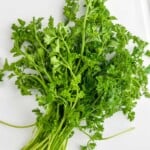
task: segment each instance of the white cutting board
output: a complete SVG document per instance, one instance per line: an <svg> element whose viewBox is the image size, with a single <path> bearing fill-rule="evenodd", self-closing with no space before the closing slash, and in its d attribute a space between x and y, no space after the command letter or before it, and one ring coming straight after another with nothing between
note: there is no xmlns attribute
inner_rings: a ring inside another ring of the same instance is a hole
<svg viewBox="0 0 150 150"><path fill-rule="evenodd" d="M149 143L150 135L150 100L141 98L136 108L136 117L135 121L131 123L127 121L125 117L119 112L110 119L106 120L105 125L105 130L104 135L109 136L116 133L133 126L137 128L133 131L110 140L98 142L96 150L150 150L150 141ZM4 1L0 1L0 67L5 57L11 58L9 51L12 46L12 42L10 39L11 32L10 27L12 23L16 21L19 17L29 21L34 16L40 17L43 16L47 18L50 14L55 17L57 22L61 19L62 15L62 11L64 0L44 0L40 1L34 0L6 0ZM146 40L150 41L150 0L109 0L108 5L113 15L118 16L118 22L126 26L128 30ZM7 82L0 83L0 120L4 120L16 124L28 124L33 122L35 118L31 111L36 105L33 97L22 97L16 88L11 81ZM0 150L19 150L27 141L31 137L32 133L32 129L14 129L0 125ZM86 137L82 134L77 131L73 138L69 142L68 150L79 150L79 144L86 143ZM149 59L144 62L148 63Z"/></svg>

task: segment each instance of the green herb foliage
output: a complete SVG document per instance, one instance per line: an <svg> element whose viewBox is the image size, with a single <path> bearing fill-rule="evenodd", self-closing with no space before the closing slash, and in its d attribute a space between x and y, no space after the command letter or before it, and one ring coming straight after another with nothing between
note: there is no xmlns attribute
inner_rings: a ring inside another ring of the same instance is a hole
<svg viewBox="0 0 150 150"><path fill-rule="evenodd" d="M1 71L0 69L0 81L2 81L3 73L2 69Z"/></svg>
<svg viewBox="0 0 150 150"><path fill-rule="evenodd" d="M36 100L40 107L32 111L37 115L36 126L36 130L33 137L21 150L66 150L68 140L73 134L73 129L77 128L90 137L87 146L81 146L81 150L93 150L96 146L95 141L103 139L103 123L106 118L110 117L116 112L121 111L127 116L129 120L133 120L135 114L133 110L140 96L147 92L146 84L148 83L146 67L144 67L142 57L144 53L144 49L147 43L127 31L125 27L119 24L115 23L116 18L110 14L105 5L105 0L85 0L83 6L85 11L83 15L79 17L78 12L81 7L78 0L66 0L64 11L65 21L60 23L55 27L54 20L51 16L46 27L42 27L42 18L34 18L29 24L19 18L17 24L12 24L12 37L14 44L11 52L18 60L10 64L6 61L3 69L11 71L9 78L16 77L16 84L21 91L22 95L30 95L36 92ZM134 44L133 49L127 48L130 42Z"/></svg>

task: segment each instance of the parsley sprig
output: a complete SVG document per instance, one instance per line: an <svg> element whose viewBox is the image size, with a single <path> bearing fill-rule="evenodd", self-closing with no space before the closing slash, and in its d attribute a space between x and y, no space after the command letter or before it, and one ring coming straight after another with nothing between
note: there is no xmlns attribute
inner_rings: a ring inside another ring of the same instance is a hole
<svg viewBox="0 0 150 150"><path fill-rule="evenodd" d="M92 150L96 146L95 141L104 139L102 135L104 129L103 124L105 119L112 116L116 112L121 111L127 116L129 120L133 120L135 115L133 109L136 105L139 98L145 93L147 93L147 86L148 82L147 75L147 68L143 66L143 62L142 57L147 43L138 37L133 35L123 26L113 22L117 19L111 15L105 5L105 0L85 0L84 5L85 13L81 16L77 13L82 9L78 0L66 0L64 11L65 21L60 23L55 27L54 20L51 16L46 27L42 27L42 18L34 18L29 24L19 18L17 24L12 24L12 37L14 44L11 53L18 59L10 64L6 61L3 69L10 72L9 78L16 77L16 84L23 95L30 95L35 93L36 100L40 106L32 111L37 115L36 124L36 130L33 137L21 150L66 150L68 140L73 134L74 127L78 129L89 136L89 141L86 146L81 146L81 150ZM128 48L130 42L134 45L132 49Z"/></svg>

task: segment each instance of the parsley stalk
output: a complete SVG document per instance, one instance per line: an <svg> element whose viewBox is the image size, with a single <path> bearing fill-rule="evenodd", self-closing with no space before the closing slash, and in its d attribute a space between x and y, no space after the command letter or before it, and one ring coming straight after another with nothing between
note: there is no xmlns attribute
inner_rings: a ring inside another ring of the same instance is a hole
<svg viewBox="0 0 150 150"><path fill-rule="evenodd" d="M88 16L89 11L91 4L92 0L89 0L89 2L87 4L85 15L83 23L82 36L82 41L81 54L81 59L82 57L84 53L85 46L85 42L86 28L86 24ZM78 70L81 62L81 60L80 58L79 61L77 65L76 72L75 70L76 74Z"/></svg>
<svg viewBox="0 0 150 150"><path fill-rule="evenodd" d="M35 126L35 123L28 125L22 125L24 126L11 124L10 123L2 121L3 120L0 120L0 124L2 124L10 127L17 128L29 128Z"/></svg>

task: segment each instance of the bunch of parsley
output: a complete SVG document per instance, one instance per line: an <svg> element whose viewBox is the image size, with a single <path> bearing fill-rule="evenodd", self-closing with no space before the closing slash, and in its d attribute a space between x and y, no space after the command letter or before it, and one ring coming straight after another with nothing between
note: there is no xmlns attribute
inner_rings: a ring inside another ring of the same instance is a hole
<svg viewBox="0 0 150 150"><path fill-rule="evenodd" d="M146 93L148 94L146 85L148 84L147 73L148 68L144 67L142 57L144 53L144 49L147 44L138 37L133 35L127 31L125 27L119 24L115 23L116 18L110 14L105 5L105 0L85 0L83 8L80 4L79 0L66 0L64 11L65 20L56 26L54 24L54 20L51 16L46 27L42 27L42 18L34 18L29 24L19 18L17 24L12 24L12 37L14 44L11 53L18 59L10 64L6 61L0 75L1 77L4 71L10 71L9 78L16 77L15 83L18 87L23 95L30 95L35 93L36 99L40 107L32 111L37 114L36 125L36 130L33 137L21 150L66 150L68 140L73 134L74 127L78 129L89 136L89 141L86 146L81 146L81 150L92 150L96 146L95 141L103 139L102 133L104 129L103 124L105 119L112 116L116 112L121 111L128 116L129 120L133 120L135 114L133 110L140 96ZM80 9L84 9L84 15L79 15ZM130 43L135 46L130 48Z"/></svg>

